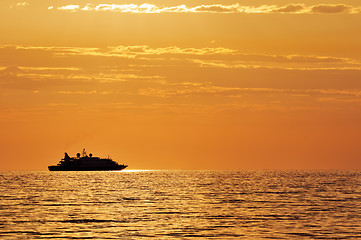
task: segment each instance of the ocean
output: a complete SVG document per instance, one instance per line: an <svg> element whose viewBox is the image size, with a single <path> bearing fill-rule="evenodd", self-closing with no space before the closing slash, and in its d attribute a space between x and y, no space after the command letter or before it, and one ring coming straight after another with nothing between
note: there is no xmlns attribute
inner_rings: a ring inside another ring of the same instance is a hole
<svg viewBox="0 0 361 240"><path fill-rule="evenodd" d="M165 171L144 171L131 170L116 172L60 172L38 171L0 171L0 239L171 239L361 239L361 171Z"/></svg>

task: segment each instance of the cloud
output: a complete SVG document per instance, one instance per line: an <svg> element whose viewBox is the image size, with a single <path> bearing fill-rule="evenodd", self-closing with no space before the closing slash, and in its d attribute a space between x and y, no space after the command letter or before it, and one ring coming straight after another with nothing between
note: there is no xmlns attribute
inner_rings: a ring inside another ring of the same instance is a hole
<svg viewBox="0 0 361 240"><path fill-rule="evenodd" d="M59 10L74 11L78 10L80 7L79 5L65 5L67 6L63 6L58 8Z"/></svg>
<svg viewBox="0 0 361 240"><path fill-rule="evenodd" d="M17 50L24 50L43 51L52 53L53 55L64 56L83 56L116 57L131 58L154 55L156 56L165 55L186 55L188 56L193 55L197 56L206 55L225 55L229 54L236 53L236 50L227 48L218 47L210 48L212 47L204 48L182 48L175 46L156 48L152 48L146 45L136 45L126 46L120 45L118 46L113 46L102 49L98 48L67 47L49 47L27 46L0 46L0 49L11 48Z"/></svg>
<svg viewBox="0 0 361 240"><path fill-rule="evenodd" d="M305 4L289 4L282 6L272 5L250 6L243 6L237 3L229 5L218 4L204 5L200 5L191 7L184 5L162 7L152 4L144 3L139 5L135 4L102 4L70 5L60 6L55 9L73 12L81 11L96 12L104 12L106 11L123 13L146 14L173 13L232 13L255 14L283 13L292 14L332 13L360 13L360 7L354 7L343 4L323 4L308 6L303 5ZM54 9L54 6L50 6L49 9Z"/></svg>
<svg viewBox="0 0 361 240"><path fill-rule="evenodd" d="M19 69L30 70L35 70L33 71L37 70L40 71L46 70L55 71L61 71L65 70L72 71L76 71L81 70L80 68L70 67L19 67Z"/></svg>
<svg viewBox="0 0 361 240"><path fill-rule="evenodd" d="M5 68L0 71L0 77L9 76L16 76L20 74L22 74L25 72L17 66L13 66Z"/></svg>
<svg viewBox="0 0 361 240"><path fill-rule="evenodd" d="M26 7L30 5L28 2L19 2L14 5L11 5L10 8L19 8Z"/></svg>
<svg viewBox="0 0 361 240"><path fill-rule="evenodd" d="M361 89L350 90L324 89L295 89L265 88L228 88L216 86L205 86L198 89L188 90L190 89L158 88L154 88L142 89L139 94L151 97L156 97L160 99L165 99L170 102L180 98L185 99L189 98L198 99L202 97L212 98L215 105L208 105L209 108L215 107L218 111L231 110L229 111L247 109L254 111L266 111L270 110L279 111L285 111L302 110L336 108L343 109L348 105L355 103L361 103L360 99ZM343 103L343 105L335 106L331 104L336 102Z"/></svg>
<svg viewBox="0 0 361 240"><path fill-rule="evenodd" d="M341 62L332 62L322 61L322 59L309 59L309 61L305 61L293 59L284 58L284 60L271 59L265 60L255 60L251 61L243 60L235 60L231 61L227 60L214 60L194 59L189 60L197 64L201 67L215 68L236 69L273 69L296 70L302 71L321 70L354 70L361 71L361 64L358 62L354 62L353 60Z"/></svg>
<svg viewBox="0 0 361 240"><path fill-rule="evenodd" d="M25 71L16 66L12 66L4 69L0 71L0 87L4 88L23 89L34 89L36 82L31 78L27 76Z"/></svg>
<svg viewBox="0 0 361 240"><path fill-rule="evenodd" d="M110 104L114 101L137 101L136 107L151 108L152 104L174 104L183 108L180 104L203 105L206 109L210 105L225 104L226 109L249 108L261 110L312 107L328 107L337 101L352 105L354 100L361 97L361 86L360 81L361 67L360 60L335 56L300 55L296 54L286 55L278 55L242 52L236 49L222 48L191 48L175 46L153 47L146 45L120 46L93 48L43 46L0 46L0 55L14 57L2 59L0 67L0 94L7 94L8 98L15 97L15 91L37 94L37 97L53 96L61 101L65 98L75 102L87 99L98 99L100 104ZM338 70L319 70L332 68ZM131 108L125 105L121 108Z"/></svg>
<svg viewBox="0 0 361 240"><path fill-rule="evenodd" d="M160 48L151 48L145 45L139 46L119 46L110 48L110 54L117 54L133 56L148 55L162 55L166 54L189 55L208 55L227 54L231 54L235 52L235 50L220 47L216 48L180 48L175 46Z"/></svg>
<svg viewBox="0 0 361 240"><path fill-rule="evenodd" d="M93 48L79 49L81 48L72 49L68 48L61 51L57 51L56 55L69 55L78 56L82 55L98 57L111 57L132 59L135 61L139 60L150 61L158 61L160 65L162 61L183 61L184 64L196 63L203 67L236 68L272 68L295 69L303 70L312 69L361 69L361 62L355 59L329 56L299 55L295 54L287 55L270 55L264 54L242 53L235 49L218 47L214 48L182 48L175 46L156 48L152 48L146 45L125 46L121 45L120 46L110 47L101 50Z"/></svg>
<svg viewBox="0 0 361 240"><path fill-rule="evenodd" d="M277 8L273 10L273 12L286 13L300 13L304 12L306 8L304 4L288 4L288 5L280 7Z"/></svg>
<svg viewBox="0 0 361 240"><path fill-rule="evenodd" d="M318 5L311 7L311 12L318 13L336 13L351 12L349 11L353 9L351 6L343 5L345 4L329 5L325 4L321 4L319 5Z"/></svg>
<svg viewBox="0 0 361 240"><path fill-rule="evenodd" d="M354 103L361 104L361 98L341 98L329 97L326 97L322 98L318 98L319 103L320 102L329 103L348 103L346 104Z"/></svg>
<svg viewBox="0 0 361 240"><path fill-rule="evenodd" d="M0 71L0 88L7 89L29 90L31 91L38 90L41 88L47 88L58 87L71 86L80 87L85 86L96 83L100 80L92 81L88 74L84 74L79 73L77 68L55 67L31 67L11 66L4 69Z"/></svg>
<svg viewBox="0 0 361 240"><path fill-rule="evenodd" d="M217 86L201 85L203 86L198 86L191 89L186 88L187 86L180 88L181 87L169 89L170 88L153 88L139 89L138 93L140 94L138 95L150 96L154 96L163 98L167 98L177 96L213 96L225 96L240 97L238 88L225 87Z"/></svg>
<svg viewBox="0 0 361 240"><path fill-rule="evenodd" d="M217 65L227 67L235 67L251 65L256 65L262 63L303 64L309 64L317 68L320 66L311 64L332 64L336 67L354 67L358 68L361 66L361 62L354 59L330 56L299 55L295 54L287 55L274 55L247 53L242 53L235 49L219 47L195 48L182 48L175 46L155 48L145 45L134 45L128 46L120 45L102 49L96 48L64 47L43 47L17 46L16 49L37 50L42 50L51 52L55 55L70 56L83 56L106 57L117 57L133 59L138 58L154 60L154 57L162 57L175 59L180 58L187 58L195 62L202 63L202 65Z"/></svg>
<svg viewBox="0 0 361 240"><path fill-rule="evenodd" d="M0 46L0 54L15 56L9 60L5 59L0 62L3 66L7 67L13 65L18 65L20 69L28 71L28 77L31 72L41 75L41 73L48 74L61 78L61 74L85 79L84 72L92 63L94 68L99 61L94 60L97 58L101 59L109 64L114 65L121 65L123 73L114 74L115 69L101 75L93 74L91 79L103 79L104 82L115 81L138 78L149 79L161 79L162 76L153 74L149 75L136 74L132 75L135 69L142 70L146 68L164 66L164 64L176 66L185 66L233 69L255 69L259 68L272 69L303 70L330 70L334 69L345 70L361 70L361 64L360 60L351 58L330 56L304 55L293 54L287 55L275 55L255 53L245 53L235 49L219 47L191 48L174 46L154 48L146 45L132 45L128 46L122 45L102 48L62 47L20 46ZM34 65L34 56L38 56L37 58L36 65Z"/></svg>
<svg viewBox="0 0 361 240"><path fill-rule="evenodd" d="M83 95L84 94L95 94L98 92L95 90L91 90L93 91L58 91L58 93L63 94L79 94Z"/></svg>
<svg viewBox="0 0 361 240"><path fill-rule="evenodd" d="M138 94L142 96L164 99L168 102L172 102L176 99L198 99L201 97L212 98L215 103L218 110L239 110L247 108L257 111L272 110L288 111L291 110L322 109L329 107L329 103L341 103L346 104L361 103L361 89L311 89L271 88L262 87L254 88L248 88L226 87L205 84L191 89L183 88L175 88L166 86L154 88L147 88L139 89ZM344 108L344 105L340 105L339 108ZM337 107L333 105L331 107L334 108ZM208 105L209 108L213 107ZM228 98L230 100L224 100ZM317 102L322 104L321 106Z"/></svg>
<svg viewBox="0 0 361 240"><path fill-rule="evenodd" d="M216 4L214 5L203 5L191 8L189 11L190 12L203 12L220 13L231 13L242 12L243 10L240 6L239 4L227 5Z"/></svg>
<svg viewBox="0 0 361 240"><path fill-rule="evenodd" d="M29 5L29 3L25 2L20 2L15 5L18 7L24 7Z"/></svg>

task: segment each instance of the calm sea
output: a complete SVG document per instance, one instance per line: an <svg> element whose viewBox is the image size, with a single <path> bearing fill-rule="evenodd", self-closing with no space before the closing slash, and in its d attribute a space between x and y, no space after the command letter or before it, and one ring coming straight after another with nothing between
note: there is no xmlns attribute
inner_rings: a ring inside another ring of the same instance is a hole
<svg viewBox="0 0 361 240"><path fill-rule="evenodd" d="M361 239L361 171L350 171L132 171L110 172L64 172L30 171L24 172L14 171L12 172L0 172L0 239L7 239L184 239Z"/></svg>

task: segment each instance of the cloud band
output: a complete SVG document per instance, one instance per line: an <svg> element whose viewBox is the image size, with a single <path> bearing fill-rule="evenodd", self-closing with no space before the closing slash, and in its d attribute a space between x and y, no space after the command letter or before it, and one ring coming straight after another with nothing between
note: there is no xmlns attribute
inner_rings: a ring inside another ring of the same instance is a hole
<svg viewBox="0 0 361 240"><path fill-rule="evenodd" d="M303 14L326 13L344 13L357 14L361 12L361 7L355 7L344 4L322 4L310 6L307 6L303 4L290 4L282 6L273 5L251 6L243 6L237 3L230 5L217 4L209 5L200 5L192 7L189 7L185 5L171 6L162 7L148 3L144 3L140 5L134 4L100 4L96 5L92 4L78 5L66 5L57 7L51 6L47 9L54 9L73 12L83 11L94 12L102 12L106 11L124 13L147 14L172 13L232 13L255 14L283 13L286 14Z"/></svg>

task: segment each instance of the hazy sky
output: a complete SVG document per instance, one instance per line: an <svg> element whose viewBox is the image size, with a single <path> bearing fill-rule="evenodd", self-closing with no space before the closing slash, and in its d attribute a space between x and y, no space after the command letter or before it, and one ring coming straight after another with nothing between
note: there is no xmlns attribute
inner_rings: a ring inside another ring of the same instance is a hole
<svg viewBox="0 0 361 240"><path fill-rule="evenodd" d="M52 0L0 0L0 170L29 169L45 170L47 166L58 162L66 151L72 156L84 148L96 156L111 156L116 162L127 163L132 169L361 169L361 2L357 0L304 0L292 2L280 0L218 1L192 1L170 0L166 1Z"/></svg>

